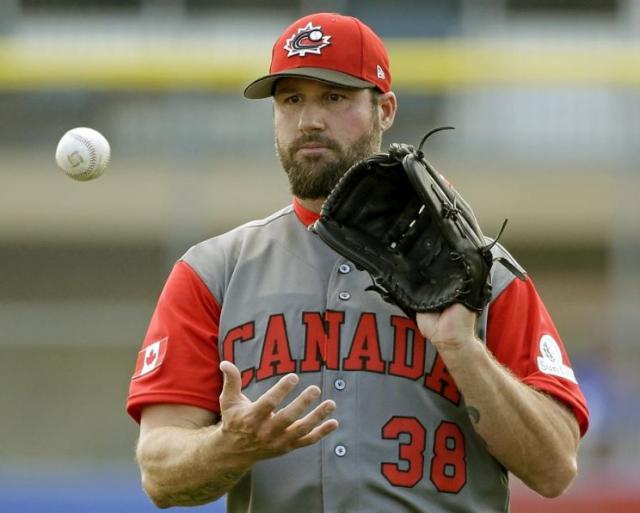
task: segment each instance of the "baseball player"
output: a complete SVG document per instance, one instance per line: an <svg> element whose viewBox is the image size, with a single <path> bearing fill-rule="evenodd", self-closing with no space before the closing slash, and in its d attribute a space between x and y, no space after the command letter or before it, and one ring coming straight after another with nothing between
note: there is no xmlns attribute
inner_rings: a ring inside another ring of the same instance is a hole
<svg viewBox="0 0 640 513"><path fill-rule="evenodd" d="M213 501L226 494L229 512L332 512L508 512L508 470L546 498L560 495L575 477L577 446L588 425L588 410L559 335L530 278L519 280L501 266L492 266L492 300L480 316L458 303L437 314L417 314L417 323L369 289L371 278L324 244L308 227L317 219L323 201L347 167L379 150L382 133L392 125L397 108L385 45L371 29L356 18L320 12L294 21L275 42L269 74L250 83L244 93L248 99L272 98L277 152L292 187L293 203L263 220L251 222L192 247L175 265L160 296L131 381L127 410L141 426L137 455L145 491L158 506L195 505ZM497 245L503 257L514 260Z"/></svg>

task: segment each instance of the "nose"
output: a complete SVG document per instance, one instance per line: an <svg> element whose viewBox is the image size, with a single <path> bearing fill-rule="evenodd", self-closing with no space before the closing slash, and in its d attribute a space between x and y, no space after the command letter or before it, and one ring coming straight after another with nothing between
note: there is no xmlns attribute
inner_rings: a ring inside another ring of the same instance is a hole
<svg viewBox="0 0 640 513"><path fill-rule="evenodd" d="M312 102L307 102L301 110L298 125L298 129L305 134L322 131L325 129L325 124L324 113L322 107Z"/></svg>

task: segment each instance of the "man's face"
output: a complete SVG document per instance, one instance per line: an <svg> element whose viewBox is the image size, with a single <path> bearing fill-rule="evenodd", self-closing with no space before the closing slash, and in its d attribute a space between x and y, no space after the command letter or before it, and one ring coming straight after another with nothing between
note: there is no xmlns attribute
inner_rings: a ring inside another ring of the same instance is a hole
<svg viewBox="0 0 640 513"><path fill-rule="evenodd" d="M326 197L341 177L351 165L379 150L382 134L377 106L373 104L371 90L345 88L310 79L284 78L277 82L274 94L274 129L276 150L282 165L289 178L293 195L303 199L317 199Z"/></svg>

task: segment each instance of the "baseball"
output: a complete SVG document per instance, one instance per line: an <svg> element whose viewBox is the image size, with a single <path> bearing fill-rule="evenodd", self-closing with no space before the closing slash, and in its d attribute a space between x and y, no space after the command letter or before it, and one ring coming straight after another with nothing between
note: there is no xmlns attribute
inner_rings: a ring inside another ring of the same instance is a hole
<svg viewBox="0 0 640 513"><path fill-rule="evenodd" d="M94 179L102 175L110 160L110 146L106 138L96 130L85 127L76 127L65 133L58 144L55 157L57 165L72 179L80 181L86 181Z"/></svg>

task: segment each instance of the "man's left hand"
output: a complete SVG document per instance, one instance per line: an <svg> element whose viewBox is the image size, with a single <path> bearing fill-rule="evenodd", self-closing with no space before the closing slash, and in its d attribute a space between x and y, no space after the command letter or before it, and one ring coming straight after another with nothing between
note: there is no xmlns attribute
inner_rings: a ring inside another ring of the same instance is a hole
<svg viewBox="0 0 640 513"><path fill-rule="evenodd" d="M417 313L416 320L419 329L423 336L430 340L439 352L443 352L461 349L465 346L476 341L476 328L477 314L459 303L455 303L444 310L440 312L430 313Z"/></svg>

